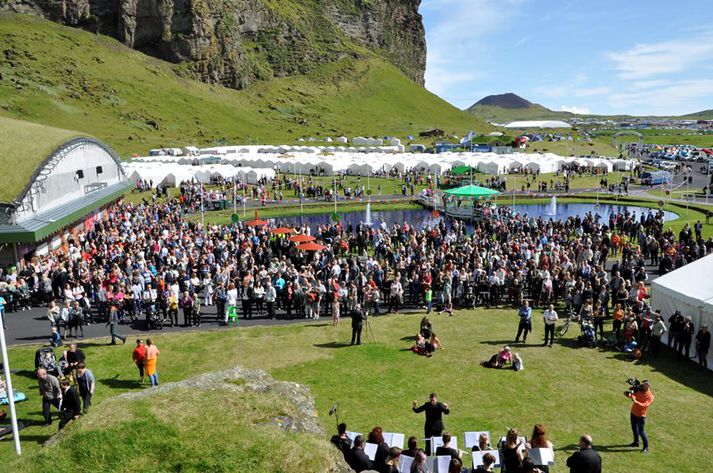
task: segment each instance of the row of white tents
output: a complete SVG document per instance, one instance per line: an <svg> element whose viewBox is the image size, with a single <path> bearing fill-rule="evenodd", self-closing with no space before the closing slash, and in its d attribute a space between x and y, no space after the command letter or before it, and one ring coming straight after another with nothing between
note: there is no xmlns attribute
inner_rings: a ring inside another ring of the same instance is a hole
<svg viewBox="0 0 713 473"><path fill-rule="evenodd" d="M264 168L256 169L248 167L239 167L223 164L204 166L190 166L177 163L139 163L131 162L123 165L127 174L134 183L138 179L153 182L154 187L158 185L176 187L182 182L188 182L193 181L203 183L210 183L213 178L232 178L238 175L241 181L246 181L250 184L255 184L261 178L273 179L276 172L272 169Z"/></svg>
<svg viewBox="0 0 713 473"><path fill-rule="evenodd" d="M255 169L257 175L267 175L267 170L298 174L321 173L325 175L345 174L362 175L388 173L394 171L401 173L414 170L430 174L440 175L457 166L472 166L482 173L490 175L498 175L524 171L546 173L555 172L570 164L591 168L597 168L606 172L631 170L635 162L631 160L604 158L563 157L549 153L541 154L516 153L504 155L492 153L443 153L439 154L415 153L377 153L365 154L350 152L314 155L310 154L224 154L208 156L152 156L133 159L132 164L184 166L203 168L210 167L224 169L228 178L233 175L230 167Z"/></svg>

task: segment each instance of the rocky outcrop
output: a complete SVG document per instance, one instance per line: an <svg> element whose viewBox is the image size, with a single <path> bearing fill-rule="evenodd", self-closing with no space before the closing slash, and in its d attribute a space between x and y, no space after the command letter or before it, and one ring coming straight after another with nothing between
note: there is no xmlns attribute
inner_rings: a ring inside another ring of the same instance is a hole
<svg viewBox="0 0 713 473"><path fill-rule="evenodd" d="M426 55L424 27L418 9L421 0L0 0L0 8L23 13L38 14L57 22L86 29L114 37L128 46L146 53L181 65L180 70L208 82L239 89L257 80L309 72L315 65L344 58L377 54L396 64L408 77L423 85Z"/></svg>
<svg viewBox="0 0 713 473"><path fill-rule="evenodd" d="M81 419L79 427L82 434L115 425L117 412L124 412L125 421L132 422L132 406L140 405L145 400L147 405L157 406L152 414L163 420L175 419L171 423L178 424L171 411L179 408L170 406L174 399L186 400L197 412L183 411L181 415L192 418L196 415L201 418L206 416L196 399L214 399L211 394L220 399L240 399L242 410L254 418L251 428L264 428L302 437L296 442L306 448L295 457L313 454L322 459L324 468L319 472L330 473L348 473L352 471L338 450L330 446L327 435L318 420L313 397L309 388L297 383L276 380L266 372L237 366L232 369L201 374L182 381L161 384L157 387L144 390L124 393L104 401L94 409L92 415ZM68 444L77 445L71 436L78 432L71 428L66 431L61 431L46 442L45 446L63 448ZM253 471L263 471L258 461ZM276 436L272 440L288 439L288 437ZM206 435L221 436L219 432L211 432ZM240 438L232 438L238 448ZM194 426L198 432L202 428L200 424ZM236 464L236 471L243 471Z"/></svg>

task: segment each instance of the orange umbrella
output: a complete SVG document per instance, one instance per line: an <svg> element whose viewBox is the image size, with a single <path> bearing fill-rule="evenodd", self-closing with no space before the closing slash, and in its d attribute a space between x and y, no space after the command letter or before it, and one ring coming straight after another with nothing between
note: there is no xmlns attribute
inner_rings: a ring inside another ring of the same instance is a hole
<svg viewBox="0 0 713 473"><path fill-rule="evenodd" d="M323 250L327 248L328 247L314 242L306 242L308 243L303 243L295 247L299 250L304 251L318 251Z"/></svg>
<svg viewBox="0 0 713 473"><path fill-rule="evenodd" d="M255 210L254 215L254 219L247 222L246 223L247 226L255 226L255 227L259 226L263 226L268 224L268 222L260 219L259 220L258 211L259 210Z"/></svg>
<svg viewBox="0 0 713 473"><path fill-rule="evenodd" d="M300 243L312 242L312 241L316 240L316 238L312 236L310 236L303 234L299 234L288 238L290 241Z"/></svg>
<svg viewBox="0 0 713 473"><path fill-rule="evenodd" d="M291 234L297 232L294 229L286 227L280 227L270 231L271 234Z"/></svg>
<svg viewBox="0 0 713 473"><path fill-rule="evenodd" d="M260 219L256 219L246 222L246 225L249 226L256 226L254 227L260 226L264 226L268 224L268 222Z"/></svg>

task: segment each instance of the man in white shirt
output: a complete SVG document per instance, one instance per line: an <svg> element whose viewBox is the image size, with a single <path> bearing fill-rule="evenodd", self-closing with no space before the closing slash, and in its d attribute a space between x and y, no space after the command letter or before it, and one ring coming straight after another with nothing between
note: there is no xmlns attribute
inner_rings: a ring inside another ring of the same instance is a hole
<svg viewBox="0 0 713 473"><path fill-rule="evenodd" d="M550 304L547 310L544 311L543 316L544 323L545 329L545 338L544 345L548 345L548 339L549 341L549 346L552 347L554 336L554 331L555 325L558 320L558 315L554 308L553 304Z"/></svg>

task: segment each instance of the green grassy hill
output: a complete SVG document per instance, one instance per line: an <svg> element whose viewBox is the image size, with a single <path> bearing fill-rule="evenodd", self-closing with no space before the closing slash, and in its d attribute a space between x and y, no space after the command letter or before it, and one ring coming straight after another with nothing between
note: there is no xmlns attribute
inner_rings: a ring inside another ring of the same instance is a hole
<svg viewBox="0 0 713 473"><path fill-rule="evenodd" d="M437 127L460 135L471 129L481 132L490 129L479 120L447 103L410 80L394 66L378 58L358 60L348 58L326 65L307 75L256 83L241 92L180 78L174 65L154 59L132 50L109 38L62 26L34 17L0 13L0 115L89 133L109 143L123 155L146 152L151 147L213 144L222 140L229 143L291 143L301 136L390 135L403 137L428 128Z"/></svg>
<svg viewBox="0 0 713 473"><path fill-rule="evenodd" d="M698 119L709 120L713 119L713 109L708 109L710 110L705 110L685 115L681 118Z"/></svg>

